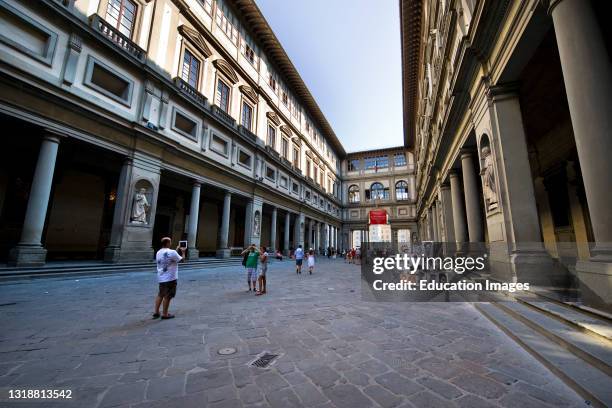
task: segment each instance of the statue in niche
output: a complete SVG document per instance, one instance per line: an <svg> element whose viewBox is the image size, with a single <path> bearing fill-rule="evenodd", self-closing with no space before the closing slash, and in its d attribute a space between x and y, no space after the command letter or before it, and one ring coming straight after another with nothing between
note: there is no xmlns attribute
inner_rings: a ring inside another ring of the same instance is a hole
<svg viewBox="0 0 612 408"><path fill-rule="evenodd" d="M255 212L254 221L254 236L259 236L260 234L261 221L260 218L260 212L258 211Z"/></svg>
<svg viewBox="0 0 612 408"><path fill-rule="evenodd" d="M491 210L497 207L498 200L497 197L497 189L494 172L494 163L490 148L489 146L483 146L481 149L482 158L484 162L482 171L481 173L483 177L483 193L487 206L487 210Z"/></svg>
<svg viewBox="0 0 612 408"><path fill-rule="evenodd" d="M140 188L138 192L135 194L132 213L131 221L134 223L143 224L147 224L147 213L150 207L146 196L147 190L146 188Z"/></svg>

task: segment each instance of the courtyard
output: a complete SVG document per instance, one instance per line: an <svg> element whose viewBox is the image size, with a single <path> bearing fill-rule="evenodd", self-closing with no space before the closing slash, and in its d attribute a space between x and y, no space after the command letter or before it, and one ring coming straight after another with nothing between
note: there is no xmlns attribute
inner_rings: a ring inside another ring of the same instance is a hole
<svg viewBox="0 0 612 408"><path fill-rule="evenodd" d="M96 276L13 281L0 284L0 406L5 407L299 407L542 407L584 407L586 402L467 303L398 303L366 302L361 299L359 266L320 258L314 275L296 275L291 261L273 262L268 272L268 295L256 296L246 290L245 274L240 267L189 269L181 265L177 297L170 306L175 320L151 320L152 304L156 289L155 270ZM8 400L10 389L44 389L71 390L71 400ZM267 368L257 368L250 365L263 351L278 355Z"/></svg>

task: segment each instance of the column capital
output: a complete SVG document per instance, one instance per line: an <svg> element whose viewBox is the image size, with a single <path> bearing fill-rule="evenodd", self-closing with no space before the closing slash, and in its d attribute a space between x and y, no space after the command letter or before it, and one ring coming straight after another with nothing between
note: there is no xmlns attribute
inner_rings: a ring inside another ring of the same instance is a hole
<svg viewBox="0 0 612 408"><path fill-rule="evenodd" d="M552 15L554 8L562 2L564 0L542 0L543 6L547 9L547 13L550 15Z"/></svg>
<svg viewBox="0 0 612 408"><path fill-rule="evenodd" d="M66 136L55 131L50 129L44 129L44 133L42 139L48 141L59 144L62 138L65 138Z"/></svg>
<svg viewBox="0 0 612 408"><path fill-rule="evenodd" d="M226 190L224 195L227 199L227 197L231 197L232 193L233 192L227 191Z"/></svg>
<svg viewBox="0 0 612 408"><path fill-rule="evenodd" d="M510 97L518 97L519 90L520 86L520 82L510 82L489 86L487 93L489 100L495 100L504 99Z"/></svg>
<svg viewBox="0 0 612 408"><path fill-rule="evenodd" d="M463 157L468 157L472 158L474 156L475 152L475 150L471 148L461 148L459 151L461 159L465 158Z"/></svg>
<svg viewBox="0 0 612 408"><path fill-rule="evenodd" d="M201 181L197 180L193 179L195 180L192 180L192 186L195 187L201 187L202 183Z"/></svg>
<svg viewBox="0 0 612 408"><path fill-rule="evenodd" d="M457 170L456 169L452 169L449 173L449 179L458 178L459 176L459 174Z"/></svg>

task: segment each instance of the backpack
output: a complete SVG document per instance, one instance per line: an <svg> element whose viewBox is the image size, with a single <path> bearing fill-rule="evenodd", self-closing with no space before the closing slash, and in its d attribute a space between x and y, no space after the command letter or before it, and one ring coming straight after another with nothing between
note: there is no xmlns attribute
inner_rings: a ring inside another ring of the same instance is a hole
<svg viewBox="0 0 612 408"><path fill-rule="evenodd" d="M249 255L249 252L247 252L243 257L242 262L242 266L246 267L247 260Z"/></svg>

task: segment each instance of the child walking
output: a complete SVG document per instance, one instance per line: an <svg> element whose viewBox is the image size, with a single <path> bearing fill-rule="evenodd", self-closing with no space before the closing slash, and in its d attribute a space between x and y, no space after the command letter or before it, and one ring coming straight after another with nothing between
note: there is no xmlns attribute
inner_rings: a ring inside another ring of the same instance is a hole
<svg viewBox="0 0 612 408"><path fill-rule="evenodd" d="M308 254L308 258L307 262L308 266L309 274L312 274L314 269L315 263L315 254L313 249L311 249Z"/></svg>

